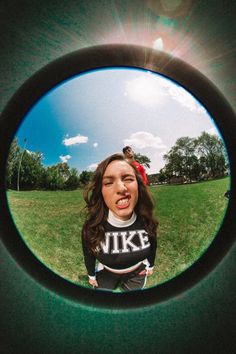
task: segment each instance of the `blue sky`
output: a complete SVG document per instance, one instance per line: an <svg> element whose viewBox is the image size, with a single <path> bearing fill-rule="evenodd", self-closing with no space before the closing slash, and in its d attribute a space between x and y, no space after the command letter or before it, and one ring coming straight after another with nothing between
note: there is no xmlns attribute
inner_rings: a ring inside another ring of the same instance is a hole
<svg viewBox="0 0 236 354"><path fill-rule="evenodd" d="M93 170L99 162L112 153L121 152L124 145L131 145L135 152L147 155L151 160L151 168L146 172L157 173L164 165L163 156L174 144L179 137L186 136L195 137L200 135L203 130L213 134L218 134L214 122L203 107L184 89L170 80L160 75L143 70L126 68L110 68L101 70L91 71L79 76L75 76L52 89L36 103L26 116L16 134L22 147L25 137L27 141L27 150L42 152L44 157L43 162L46 167L66 160L70 167L76 167L79 172L86 170Z"/></svg>

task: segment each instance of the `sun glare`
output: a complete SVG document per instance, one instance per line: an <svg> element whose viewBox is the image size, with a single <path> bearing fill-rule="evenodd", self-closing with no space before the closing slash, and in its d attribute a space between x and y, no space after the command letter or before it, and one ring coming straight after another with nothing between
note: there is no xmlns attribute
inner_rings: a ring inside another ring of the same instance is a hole
<svg viewBox="0 0 236 354"><path fill-rule="evenodd" d="M164 47L164 46L162 38L157 38L153 43L153 49L154 49L162 51Z"/></svg>

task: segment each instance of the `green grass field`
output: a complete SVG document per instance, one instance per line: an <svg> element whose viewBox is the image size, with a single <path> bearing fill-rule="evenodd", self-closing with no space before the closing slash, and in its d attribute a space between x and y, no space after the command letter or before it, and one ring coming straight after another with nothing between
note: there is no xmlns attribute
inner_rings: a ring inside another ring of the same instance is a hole
<svg viewBox="0 0 236 354"><path fill-rule="evenodd" d="M154 274L148 278L147 287L154 286L172 278L183 271L196 261L207 249L218 231L224 217L228 202L224 195L225 191L229 188L229 177L212 181L192 184L170 186L166 185L150 187L156 205L155 214L159 221L157 254ZM88 286L86 271L84 265L81 247L81 230L84 218L82 191L58 191L54 192L40 191L29 191L25 192L7 191L10 209L16 225L25 242L37 258L53 271L66 279L83 286Z"/></svg>

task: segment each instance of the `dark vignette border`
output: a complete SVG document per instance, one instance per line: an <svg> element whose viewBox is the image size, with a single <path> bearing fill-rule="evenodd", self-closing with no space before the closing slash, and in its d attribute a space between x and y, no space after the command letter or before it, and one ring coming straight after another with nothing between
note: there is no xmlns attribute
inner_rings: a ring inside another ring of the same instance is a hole
<svg viewBox="0 0 236 354"><path fill-rule="evenodd" d="M194 285L212 270L227 252L235 239L236 229L236 203L233 197L235 193L236 143L235 135L236 129L236 117L234 112L218 89L203 75L188 64L163 52L155 51L149 48L131 45L104 45L81 49L56 60L41 69L22 85L12 98L1 115L0 122L0 216L0 231L4 244L9 252L23 269L45 287L59 294L82 304L104 308L127 309L148 306L168 299L180 293ZM7 157L11 142L22 120L32 106L48 91L63 81L81 73L95 69L108 67L134 67L149 70L163 75L178 83L199 100L213 118L220 131L225 143L230 162L231 178L231 196L224 220L216 237L205 253L189 268L178 276L167 282L152 288L124 293L112 293L107 291L93 290L74 284L64 279L50 270L33 255L20 236L12 219L7 200L5 186L5 174Z"/></svg>

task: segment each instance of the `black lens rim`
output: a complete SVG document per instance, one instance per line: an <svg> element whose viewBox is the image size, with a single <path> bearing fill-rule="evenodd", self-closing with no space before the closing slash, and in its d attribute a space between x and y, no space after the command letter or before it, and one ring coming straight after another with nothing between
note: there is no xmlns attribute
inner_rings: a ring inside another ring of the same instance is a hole
<svg viewBox="0 0 236 354"><path fill-rule="evenodd" d="M24 83L11 99L2 113L0 120L0 214L0 231L3 243L10 254L24 270L41 284L59 295L85 305L106 309L114 309L118 310L133 309L153 305L175 296L192 287L211 271L212 271L227 253L235 240L236 228L236 207L234 199L235 191L236 141L235 137L236 127L236 117L233 110L220 91L204 75L188 64L163 52L157 51L150 48L132 45L102 45L81 49L62 57L50 63L36 73ZM218 233L207 250L192 266L176 277L162 284L147 289L123 293L113 293L108 291L94 290L77 285L68 281L56 274L37 259L26 245L16 228L9 209L6 193L5 180L6 163L10 145L21 122L31 107L46 93L57 85L74 76L93 70L112 67L129 67L149 70L165 76L176 82L183 87L199 100L213 118L221 133L229 156L231 176L231 195L224 219Z"/></svg>

